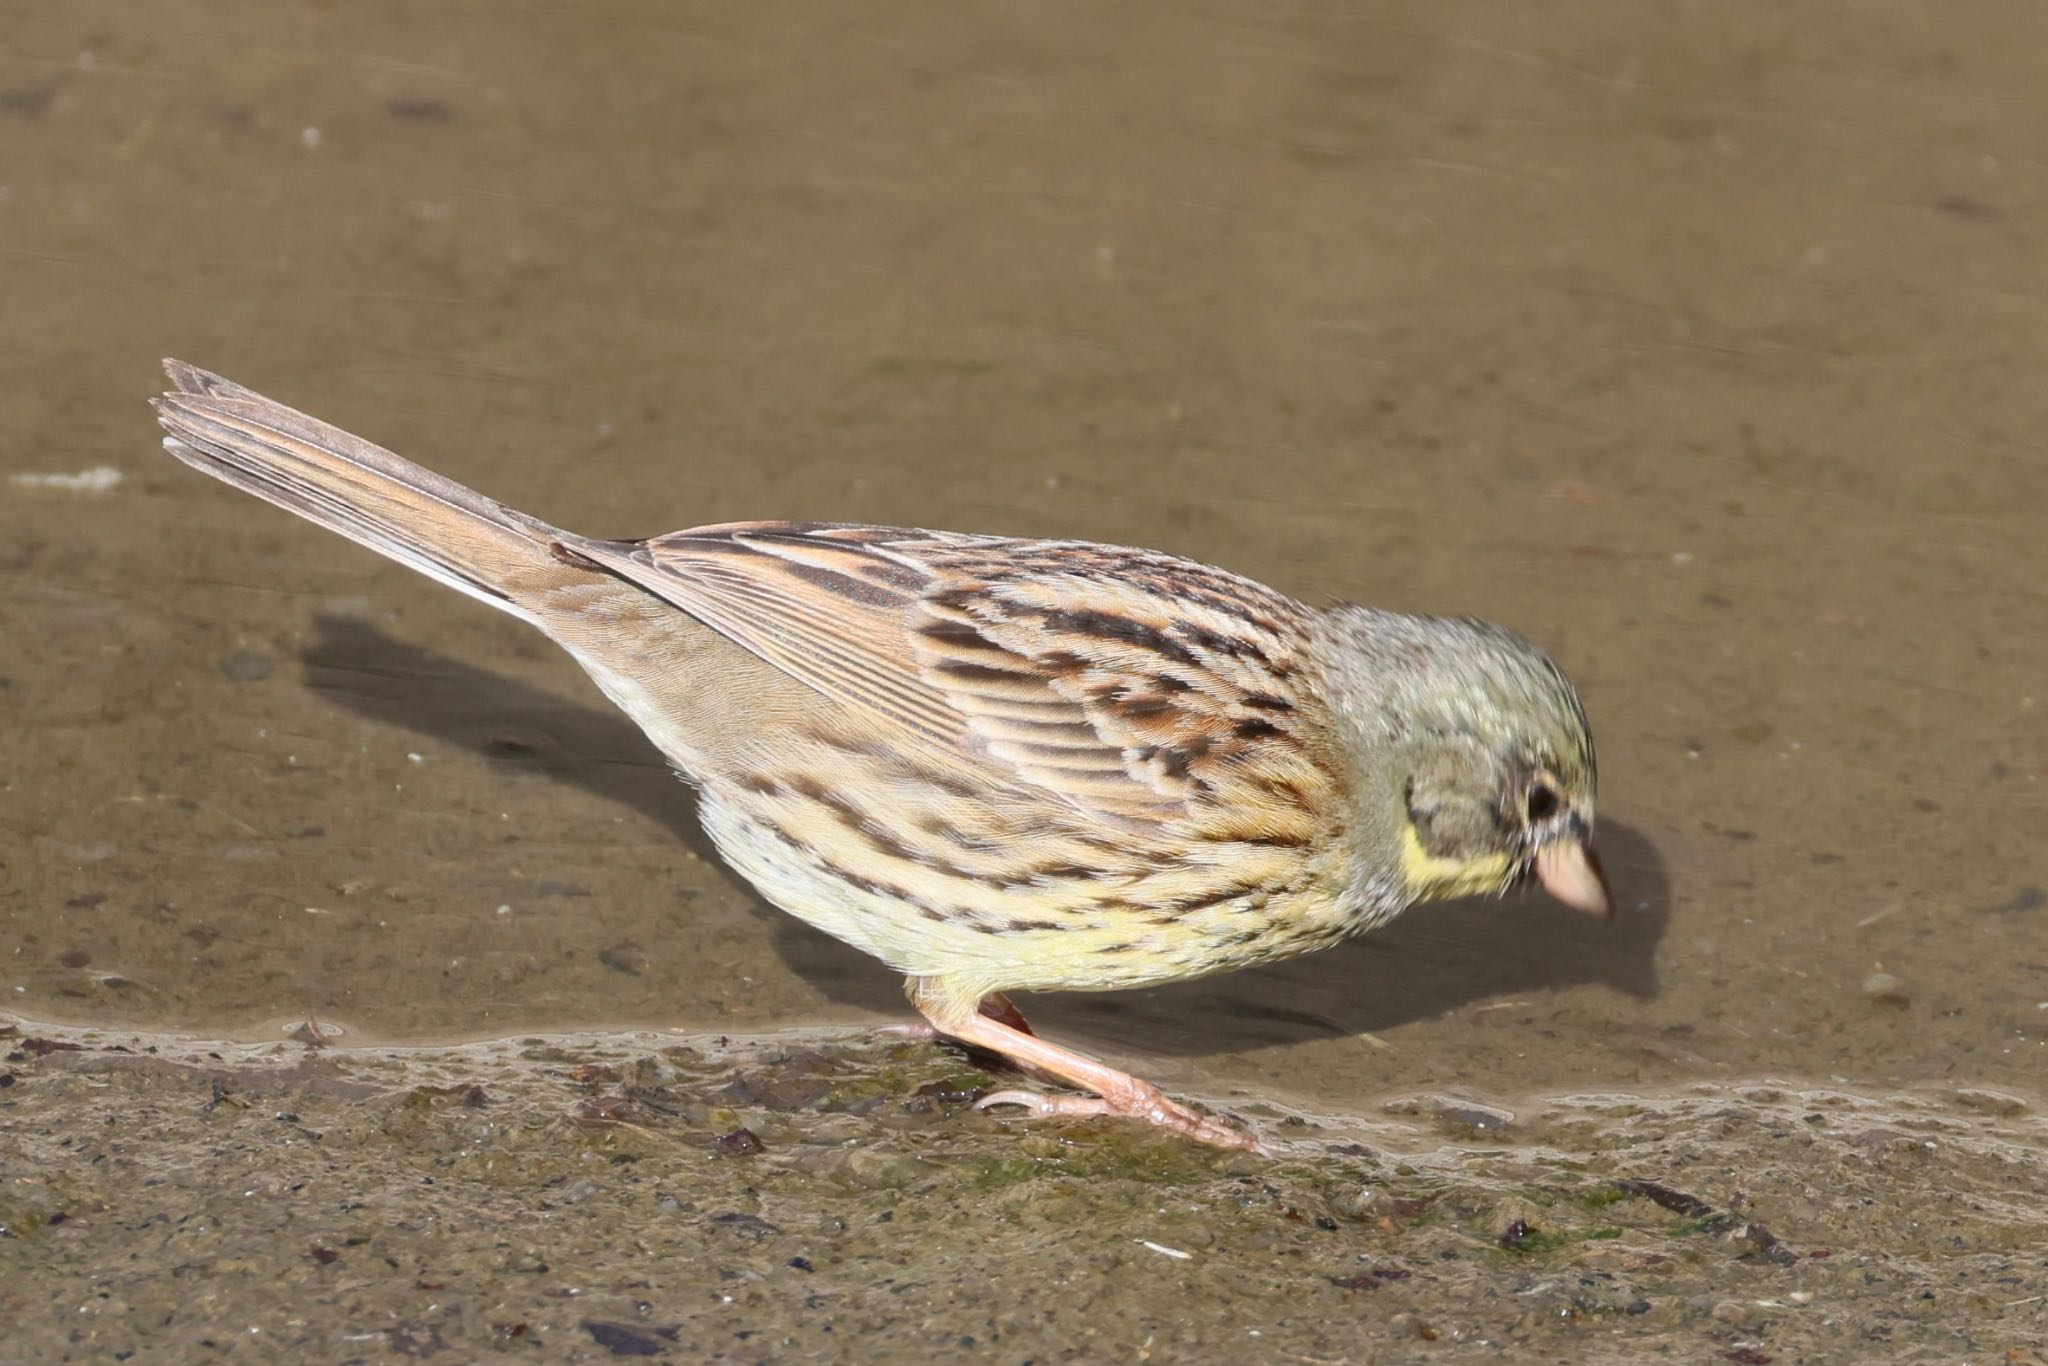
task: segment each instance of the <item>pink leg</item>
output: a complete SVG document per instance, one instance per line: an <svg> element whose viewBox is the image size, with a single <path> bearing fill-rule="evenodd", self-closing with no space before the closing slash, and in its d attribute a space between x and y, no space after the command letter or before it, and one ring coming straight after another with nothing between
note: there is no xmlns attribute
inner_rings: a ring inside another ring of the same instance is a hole
<svg viewBox="0 0 2048 1366"><path fill-rule="evenodd" d="M1216 1146L1260 1152L1266 1151L1256 1137L1176 1102L1150 1084L1079 1053L1048 1042L1016 1028L989 1012L985 1002L982 1010L960 1022L943 1022L935 1015L926 1014L936 1032L996 1053L1032 1070L1096 1093L1092 1096L1045 1095L1019 1090L1004 1090L982 1097L976 1108L1016 1104L1043 1115L1073 1116L1114 1115L1136 1118Z"/></svg>
<svg viewBox="0 0 2048 1366"><path fill-rule="evenodd" d="M1026 1035L1032 1035L1034 1031L1019 1009L1003 993L992 993L983 999L979 1007L981 1014L998 1021ZM884 1026L878 1031L884 1035L922 1040L933 1040L943 1037L954 1037L928 1021L916 1023Z"/></svg>

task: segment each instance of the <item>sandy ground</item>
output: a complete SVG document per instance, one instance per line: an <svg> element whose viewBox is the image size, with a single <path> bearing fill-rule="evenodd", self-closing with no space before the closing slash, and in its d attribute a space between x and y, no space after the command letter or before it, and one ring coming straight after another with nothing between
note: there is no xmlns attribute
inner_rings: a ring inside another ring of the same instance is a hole
<svg viewBox="0 0 2048 1366"><path fill-rule="evenodd" d="M0 1322L23 1359L289 1343L313 1359L500 1347L755 1360L914 1356L950 1339L1000 1361L1114 1357L1384 1360L1531 1347L1554 1356L1983 1360L2048 1352L2041 1115L2048 1102L2048 385L2048 17L2032 5L1219 7L106 5L10 11L0 91L0 1005L15 1023L0 1104ZM1269 1128L1304 1114L1319 1126L1267 1166L1166 1150L1130 1134L979 1119L918 1088L966 1065L945 1048L862 1042L905 1010L887 973L762 905L711 857L682 788L564 658L519 626L163 458L143 404L168 353L218 369L574 529L613 536L770 515L1091 537L1191 553L1299 594L1502 619L1552 648L1582 684L1602 750L1603 840L1624 913L1603 929L1536 900L1443 907L1300 963L1131 995L1033 1001L1039 1027ZM799 1080L820 1069L860 1080L861 1102L716 1100L746 1072ZM639 1076L620 1121L588 1063ZM1709 1212L1605 1194L1653 1181ZM1398 1203L1362 1218L1330 1212L1366 1186ZM728 1118L765 1151L715 1158ZM1512 1113L1511 1140L1442 1115ZM1500 1246L1520 1200L1540 1235ZM654 1333L609 1344L584 1318Z"/></svg>

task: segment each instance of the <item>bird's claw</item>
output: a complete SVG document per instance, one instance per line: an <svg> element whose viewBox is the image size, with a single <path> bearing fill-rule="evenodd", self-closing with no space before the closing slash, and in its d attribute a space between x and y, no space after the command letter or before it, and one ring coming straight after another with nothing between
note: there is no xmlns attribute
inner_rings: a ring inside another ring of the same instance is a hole
<svg viewBox="0 0 2048 1366"><path fill-rule="evenodd" d="M1092 1117L1108 1115L1139 1119L1210 1145L1266 1155L1269 1151L1254 1135L1206 1115L1147 1087L1148 1094L1135 1095L1123 1103L1099 1096L1042 1093L1013 1089L992 1092L975 1102L976 1111L1011 1104L1048 1117Z"/></svg>

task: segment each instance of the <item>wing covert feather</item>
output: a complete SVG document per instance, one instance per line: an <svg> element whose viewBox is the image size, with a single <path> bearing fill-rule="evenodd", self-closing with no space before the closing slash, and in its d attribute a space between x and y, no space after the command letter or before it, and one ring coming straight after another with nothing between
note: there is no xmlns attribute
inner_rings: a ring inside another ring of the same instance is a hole
<svg viewBox="0 0 2048 1366"><path fill-rule="evenodd" d="M653 591L823 696L876 717L915 758L997 758L1024 781L1112 825L1168 823L1216 809L1218 789L1247 782L1300 800L1257 803L1269 827L1238 836L1272 844L1310 838L1307 815L1297 830L1287 808L1310 806L1332 777L1290 696L1308 667L1302 608L1255 582L1164 554L1073 542L1046 542L826 524L740 523L691 530L640 542L564 540L565 548Z"/></svg>

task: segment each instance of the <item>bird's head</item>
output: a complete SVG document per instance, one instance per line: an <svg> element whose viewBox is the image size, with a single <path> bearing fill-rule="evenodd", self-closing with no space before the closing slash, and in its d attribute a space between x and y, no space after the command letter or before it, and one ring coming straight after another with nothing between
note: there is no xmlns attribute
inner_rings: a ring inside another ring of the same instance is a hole
<svg viewBox="0 0 2048 1366"><path fill-rule="evenodd" d="M1611 913L1611 898L1593 847L1596 774L1592 739L1576 691L1550 658L1512 631L1482 622L1409 616L1348 607L1330 613L1325 663L1341 733L1356 762L1359 835L1379 856L1364 860L1400 904L1501 892L1531 877L1562 903L1600 918Z"/></svg>

